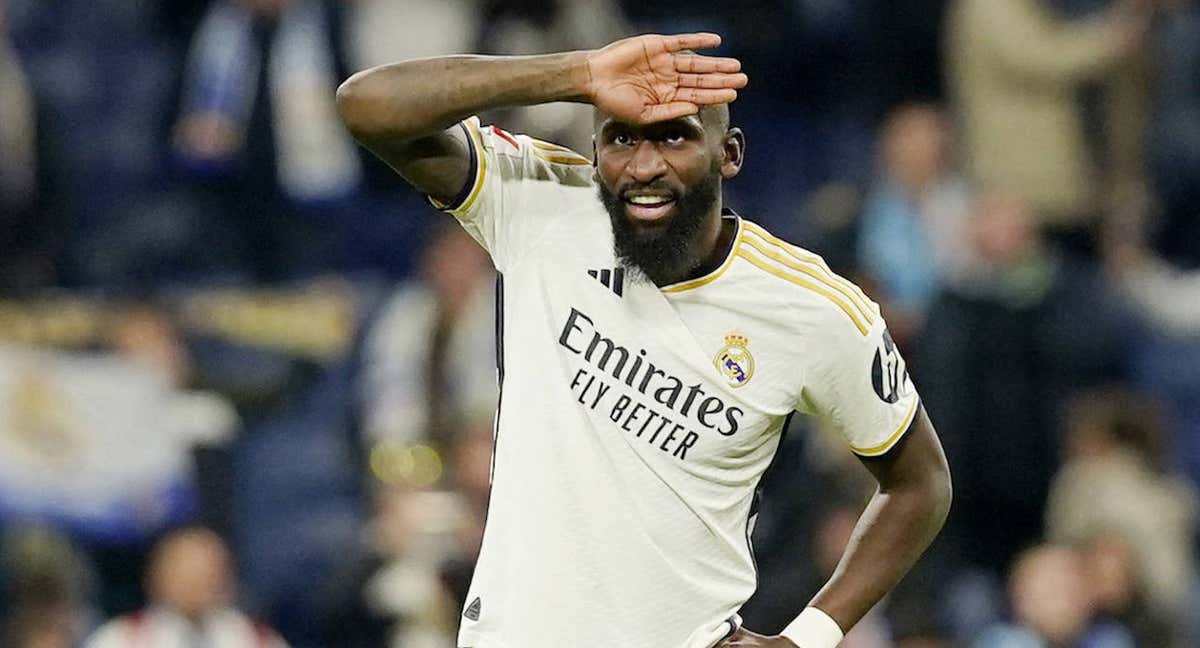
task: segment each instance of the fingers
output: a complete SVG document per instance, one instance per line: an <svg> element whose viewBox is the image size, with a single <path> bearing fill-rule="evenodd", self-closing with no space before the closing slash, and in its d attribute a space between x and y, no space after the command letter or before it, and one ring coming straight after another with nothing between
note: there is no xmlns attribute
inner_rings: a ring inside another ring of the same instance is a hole
<svg viewBox="0 0 1200 648"><path fill-rule="evenodd" d="M730 74L712 73L710 74L681 74L678 81L678 86L682 88L716 89L727 88L739 89L745 87L748 82L748 77L742 73Z"/></svg>
<svg viewBox="0 0 1200 648"><path fill-rule="evenodd" d="M741 64L739 60L734 58L713 57L690 54L677 54L674 58L677 71L681 73L696 73L700 74L717 73L738 73L741 69Z"/></svg>
<svg viewBox="0 0 1200 648"><path fill-rule="evenodd" d="M677 101L681 101L699 105L706 105L733 102L737 97L737 91L731 88L711 89L685 88L680 88L677 92L675 98Z"/></svg>
<svg viewBox="0 0 1200 648"><path fill-rule="evenodd" d="M714 33L692 33L664 37L667 51L672 52L688 49L696 50L716 47L720 45L721 41L721 37Z"/></svg>
<svg viewBox="0 0 1200 648"><path fill-rule="evenodd" d="M674 101L669 103L647 106L640 116L643 123L651 123L663 121L667 121L697 114L700 108L696 104L685 101Z"/></svg>

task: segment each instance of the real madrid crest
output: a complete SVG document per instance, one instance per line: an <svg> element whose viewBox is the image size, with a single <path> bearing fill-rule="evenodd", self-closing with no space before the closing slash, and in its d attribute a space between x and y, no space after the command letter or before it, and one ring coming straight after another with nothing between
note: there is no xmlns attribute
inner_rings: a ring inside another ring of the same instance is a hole
<svg viewBox="0 0 1200 648"><path fill-rule="evenodd" d="M750 380L754 372L754 359L747 347L750 342L746 336L735 333L729 333L724 336L725 346L719 350L714 359L714 364L724 377L730 386L736 388L743 386Z"/></svg>

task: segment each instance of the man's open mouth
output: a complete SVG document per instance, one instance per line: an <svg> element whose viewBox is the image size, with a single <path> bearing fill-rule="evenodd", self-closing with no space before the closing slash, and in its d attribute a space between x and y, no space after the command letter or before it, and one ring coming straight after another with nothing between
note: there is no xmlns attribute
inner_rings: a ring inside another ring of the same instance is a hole
<svg viewBox="0 0 1200 648"><path fill-rule="evenodd" d="M650 223L661 220L668 215L676 202L676 196L672 193L661 191L632 190L624 193L622 197L626 207L626 211L633 219L641 222Z"/></svg>

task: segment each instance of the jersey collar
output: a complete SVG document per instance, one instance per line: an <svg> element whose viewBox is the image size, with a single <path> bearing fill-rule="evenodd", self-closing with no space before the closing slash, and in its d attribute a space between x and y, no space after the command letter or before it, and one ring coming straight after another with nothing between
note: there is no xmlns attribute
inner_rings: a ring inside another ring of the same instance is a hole
<svg viewBox="0 0 1200 648"><path fill-rule="evenodd" d="M722 218L733 218L736 223L736 230L735 235L724 260L716 269L701 277L671 284L660 288L661 292L668 294L675 294L701 287L718 279L728 268L732 263L743 236L744 225L740 216L730 208L724 207L721 211Z"/></svg>

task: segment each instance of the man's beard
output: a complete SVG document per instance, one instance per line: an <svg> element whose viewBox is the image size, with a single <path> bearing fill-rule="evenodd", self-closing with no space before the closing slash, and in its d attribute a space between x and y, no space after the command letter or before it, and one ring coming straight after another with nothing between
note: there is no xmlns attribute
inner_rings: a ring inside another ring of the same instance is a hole
<svg viewBox="0 0 1200 648"><path fill-rule="evenodd" d="M694 257L695 243L713 206L720 198L720 176L718 168L714 168L700 183L676 199L675 208L676 212L665 225L651 228L639 228L632 222L625 209L626 202L599 183L599 196L610 216L614 238L614 250L617 261L629 270L631 279L645 278L660 287L678 281L703 260Z"/></svg>

